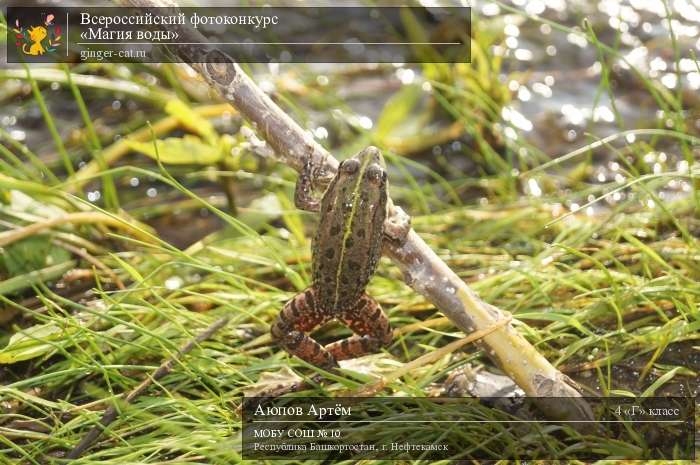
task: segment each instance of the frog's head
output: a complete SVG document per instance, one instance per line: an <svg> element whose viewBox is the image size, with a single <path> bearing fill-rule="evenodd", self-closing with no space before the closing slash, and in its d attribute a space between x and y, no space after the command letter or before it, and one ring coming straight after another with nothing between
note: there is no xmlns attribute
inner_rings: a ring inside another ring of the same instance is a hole
<svg viewBox="0 0 700 465"><path fill-rule="evenodd" d="M351 179L356 181L361 177L367 182L377 186L385 186L387 178L386 172L382 166L383 162L380 150L373 146L369 146L354 156L343 161L340 165L338 169L339 174L347 180Z"/></svg>

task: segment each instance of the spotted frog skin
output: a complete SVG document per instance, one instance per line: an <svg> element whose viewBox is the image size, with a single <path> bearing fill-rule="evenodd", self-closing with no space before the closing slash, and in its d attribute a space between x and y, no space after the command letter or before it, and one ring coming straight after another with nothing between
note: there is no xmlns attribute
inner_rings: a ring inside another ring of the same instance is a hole
<svg viewBox="0 0 700 465"><path fill-rule="evenodd" d="M376 268L381 255L387 209L387 176L381 164L381 155L378 149L370 146L353 157L343 161L320 201L311 198L311 165L306 167L299 180L295 194L295 202L300 208L320 212L320 223L312 244L312 271L313 281L310 287L287 302L271 329L272 336L290 353L314 365L325 368L336 367L338 361L375 352L391 343L392 333L388 319L377 302L365 293L365 289ZM351 329L356 335L323 346L306 334L332 320L338 320Z"/></svg>

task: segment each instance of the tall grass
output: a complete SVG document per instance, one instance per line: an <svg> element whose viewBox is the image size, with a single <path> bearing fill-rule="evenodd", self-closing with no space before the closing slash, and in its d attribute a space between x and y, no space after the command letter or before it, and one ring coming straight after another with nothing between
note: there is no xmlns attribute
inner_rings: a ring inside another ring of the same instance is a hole
<svg viewBox="0 0 700 465"><path fill-rule="evenodd" d="M64 166L47 165L46 158L1 132L0 141L0 242L24 229L66 214L92 212L96 221L60 225L4 245L0 278L0 463L57 463L95 425L108 405L117 404L120 415L85 454L82 463L236 463L240 461L240 397L253 386L320 372L269 343L268 328L285 301L310 283L310 237L316 218L295 209L290 201L295 177L291 169L258 158L236 130L242 123L232 109L206 101L174 67L142 69L123 80L89 80L90 68L59 70L33 69L22 76L5 69L5 78L26 78L37 104L49 99L41 83L57 79L74 98L86 143L59 145L62 120L43 107L42 116ZM432 72L430 103L438 108L426 123L452 124L475 142L452 157L471 157L479 163L472 172L432 171L427 165L439 157L388 149L392 196L413 215L413 227L486 301L514 313L517 329L563 372L582 382L586 395L697 395L700 310L698 139L682 116L682 94L665 90L656 80L632 69L660 109L672 115L672 127L630 128L618 119L620 133L604 139L591 134L590 142L564 155L535 149L522 134L499 149L497 138L502 106L508 103L496 63L483 63L482 75ZM385 258L367 291L379 300L398 332L389 350L367 359L371 374L350 369L325 379L306 393L329 396L356 389L464 336L401 281L398 270ZM97 130L83 97L111 99L126 88L136 91L153 123L132 128L125 136L154 145L156 159L133 154L124 141L114 141ZM467 348L442 356L387 384L382 394L420 396L440 391L448 374L468 366L496 370L478 348ZM339 107L334 92L349 79L341 69L326 89L311 70L301 68L298 85L285 89L284 75L276 83L295 117L302 119ZM168 375L128 405L120 399L220 316L230 316L230 323L178 362ZM178 138L185 134L198 138L202 150L218 151L226 140L229 157L211 167L177 163L172 153L163 154L153 139ZM181 248L167 242L147 222L180 215L187 219L181 225L215 217L222 227ZM609 77L609 61L622 58L618 49L597 39L594 29L574 29L539 18L527 18L564 33L584 34L603 65L599 92L617 98ZM335 121L340 153L347 154L363 144L388 139L357 126L347 105ZM688 168L655 173L643 157L655 144L675 140ZM600 151L613 155L625 172L626 182L597 184L589 179ZM222 178L232 179L243 202L236 217L230 214L219 184ZM686 193L669 200L665 190L671 180L688 186ZM461 79L477 87L485 78L495 85L480 94L465 92ZM103 191L104 199L90 203L81 192L82 185ZM164 115L167 103L178 95L186 111ZM341 326L331 326L318 337L328 340L348 334ZM528 180L538 181L540 196L526 193ZM398 129L414 112L393 108L406 117L391 123ZM155 200L145 194L147 187L159 190ZM114 65L101 65L97 71L113 72ZM505 10L522 16L523 12L502 4ZM525 148L532 156L521 159L519 148ZM620 146L632 133L637 141ZM144 76L158 83L142 86ZM92 161L79 167L81 155Z"/></svg>

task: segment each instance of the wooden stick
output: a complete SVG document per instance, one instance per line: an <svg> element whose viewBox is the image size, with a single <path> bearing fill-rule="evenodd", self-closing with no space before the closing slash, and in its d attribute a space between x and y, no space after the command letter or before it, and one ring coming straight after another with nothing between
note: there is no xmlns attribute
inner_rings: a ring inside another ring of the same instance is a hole
<svg viewBox="0 0 700 465"><path fill-rule="evenodd" d="M507 319L502 321L490 327L472 333L461 339L456 340L440 348L425 354L405 364L375 383L351 392L343 397L365 397L375 395L382 390L389 384L395 381L405 375L429 363L432 363L470 343L475 342L502 327L510 323L512 316Z"/></svg>
<svg viewBox="0 0 700 465"><path fill-rule="evenodd" d="M212 45L195 29L186 24L171 27L183 44L168 46L173 54L199 72L207 83L215 89L247 119L283 161L299 172L310 158L323 166L316 184L321 186L328 181L337 170L338 161L314 140L312 136L295 122L258 87L233 59ZM489 328L508 318L509 314L481 300L435 253L412 229L401 243L386 241L385 252L402 270L405 282L435 305L459 328L467 334ZM485 336L482 341L488 354L530 397L565 397L570 398L563 406L573 418L581 418L581 411L589 408L571 380L553 366L526 340L513 327L511 323ZM171 9L170 14L179 12L177 4L172 0L114 0L130 6L139 7L145 12L154 7L167 7ZM394 224L403 212L391 203L387 221ZM152 14L163 14L163 10L157 10Z"/></svg>

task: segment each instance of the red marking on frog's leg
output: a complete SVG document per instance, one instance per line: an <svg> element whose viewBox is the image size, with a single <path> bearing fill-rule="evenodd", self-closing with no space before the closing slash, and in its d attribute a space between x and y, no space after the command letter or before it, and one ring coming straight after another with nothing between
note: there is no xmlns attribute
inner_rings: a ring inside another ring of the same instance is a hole
<svg viewBox="0 0 700 465"><path fill-rule="evenodd" d="M362 294L356 306L344 312L339 319L357 334L356 335L337 341L326 346L326 350L331 353L336 360L345 360L376 352L390 344L392 339L392 332L389 321L378 303L366 294Z"/></svg>
<svg viewBox="0 0 700 465"><path fill-rule="evenodd" d="M327 368L337 367L337 362L326 349L306 334L325 322L329 321L332 317L319 307L316 301L313 289L310 288L297 295L285 304L271 330L272 337L289 353L298 357L318 367Z"/></svg>

